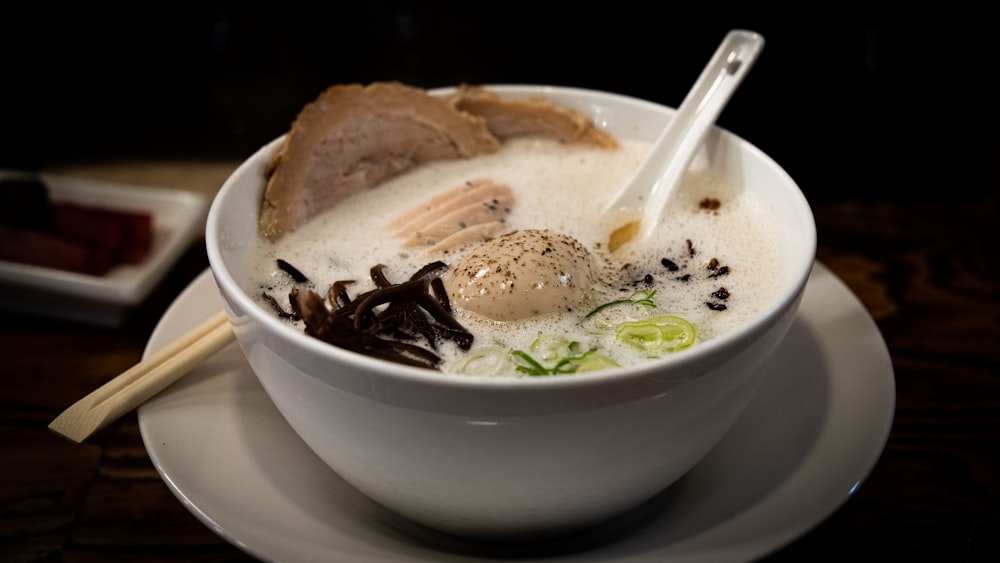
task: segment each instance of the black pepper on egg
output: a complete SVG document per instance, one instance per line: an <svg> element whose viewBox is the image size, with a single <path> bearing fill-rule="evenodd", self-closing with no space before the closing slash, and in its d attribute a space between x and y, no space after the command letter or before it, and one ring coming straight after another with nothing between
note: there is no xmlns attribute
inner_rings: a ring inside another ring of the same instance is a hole
<svg viewBox="0 0 1000 563"><path fill-rule="evenodd" d="M457 306L495 320L505 321L521 319L565 310L583 300L596 278L593 258L583 245L571 237L554 231L528 229L506 234L484 244L466 256L445 283L452 300Z"/></svg>

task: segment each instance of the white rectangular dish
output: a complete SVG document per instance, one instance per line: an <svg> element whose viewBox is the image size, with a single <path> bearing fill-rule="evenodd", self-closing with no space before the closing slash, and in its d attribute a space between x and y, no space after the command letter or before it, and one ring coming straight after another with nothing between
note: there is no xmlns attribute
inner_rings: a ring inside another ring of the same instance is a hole
<svg viewBox="0 0 1000 563"><path fill-rule="evenodd" d="M121 323L135 306L143 302L181 255L203 231L210 201L203 195L182 190L120 184L77 178L0 169L0 179L35 178L46 184L51 201L82 204L117 210L150 212L153 218L153 240L149 255L141 263L116 265L105 275L95 276L0 260L0 310L17 312L111 326Z"/></svg>

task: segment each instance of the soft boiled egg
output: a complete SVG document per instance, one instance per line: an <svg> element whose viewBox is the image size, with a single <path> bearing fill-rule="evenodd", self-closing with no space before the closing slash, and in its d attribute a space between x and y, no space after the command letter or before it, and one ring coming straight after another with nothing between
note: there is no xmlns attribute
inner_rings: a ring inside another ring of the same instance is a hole
<svg viewBox="0 0 1000 563"><path fill-rule="evenodd" d="M446 289L453 304L497 321L512 321L552 313L570 311L582 301L595 281L595 264L590 252L576 239L556 231L528 229L516 231L496 238L482 245L461 260L444 281Z"/></svg>

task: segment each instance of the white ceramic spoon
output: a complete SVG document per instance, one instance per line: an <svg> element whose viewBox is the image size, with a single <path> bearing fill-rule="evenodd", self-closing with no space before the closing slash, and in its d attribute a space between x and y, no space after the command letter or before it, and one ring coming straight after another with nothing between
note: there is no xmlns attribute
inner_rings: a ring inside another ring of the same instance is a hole
<svg viewBox="0 0 1000 563"><path fill-rule="evenodd" d="M743 30L732 30L726 36L666 127L653 144L648 155L635 173L605 208L605 213L622 225L612 233L609 246L612 251L635 237L645 238L655 229L670 195L688 167L705 134L713 125L724 107L753 64L764 45L764 39L759 33Z"/></svg>

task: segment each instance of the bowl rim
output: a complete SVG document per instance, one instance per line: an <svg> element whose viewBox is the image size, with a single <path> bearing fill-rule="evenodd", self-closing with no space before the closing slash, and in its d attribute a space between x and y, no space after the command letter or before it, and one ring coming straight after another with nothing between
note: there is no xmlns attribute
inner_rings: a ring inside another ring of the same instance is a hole
<svg viewBox="0 0 1000 563"><path fill-rule="evenodd" d="M815 260L816 230L812 209L798 184L776 161L750 142L715 124L715 128L785 180L784 184L792 187L788 196L795 198L795 207L804 212L803 223L807 228L802 234L805 251L792 261L788 289L765 309L735 330L697 345L681 353L635 365L565 376L482 376L453 374L395 363L343 349L309 336L268 312L249 296L225 265L219 243L222 204L236 191L241 178L262 168L285 139L286 133L266 143L241 163L227 178L211 203L206 221L205 240L210 269L231 320L238 326L228 299L233 300L237 309L257 322L277 338L303 347L312 353L348 368L408 384L418 383L453 389L517 389L577 388L621 383L659 374L667 365L672 368L704 363L710 357L744 339L758 337L801 297ZM578 96L593 100L611 100L638 106L647 110L671 114L675 109L651 101L622 94L576 87L527 84L484 84L483 87L504 95L523 97L555 95ZM440 87L427 90L434 95L444 95L453 91L457 87Z"/></svg>

